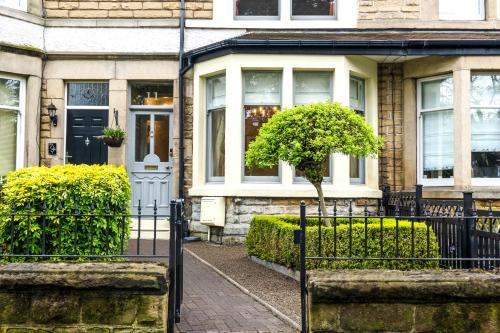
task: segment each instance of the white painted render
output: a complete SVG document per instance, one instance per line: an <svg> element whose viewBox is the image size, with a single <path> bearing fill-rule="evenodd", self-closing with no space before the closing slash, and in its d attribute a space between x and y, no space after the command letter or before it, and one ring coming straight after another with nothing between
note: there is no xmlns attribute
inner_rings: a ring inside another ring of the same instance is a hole
<svg viewBox="0 0 500 333"><path fill-rule="evenodd" d="M293 183L293 171L290 166L282 164L280 183L254 183L243 180L243 134L242 70L279 70L283 72L282 87L282 108L293 106L293 70L313 70L332 71L334 76L333 99L345 105L349 105L349 80L351 74L365 79L366 91L366 117L376 133L378 127L377 104L377 65L375 61L364 57L297 55L255 55L233 54L195 64L194 70L193 117L193 187L188 193L192 196L207 196L215 194L222 196L241 196L258 197L264 195L262 189L265 188L265 197L315 197L316 193L313 185ZM225 159L225 183L206 183L206 127L205 88L206 77L226 72L226 126ZM356 185L349 183L349 157L337 153L334 157L333 174L333 184L325 184L323 188L326 197L379 197L378 180L378 159L366 158L366 184Z"/></svg>
<svg viewBox="0 0 500 333"><path fill-rule="evenodd" d="M192 19L188 19L186 23L187 27L227 28L246 28L269 29L320 29L343 28L355 28L357 24L358 8L356 0L337 0L337 19L291 19L291 0L281 0L280 5L280 15L279 19L236 19L234 16L234 0L213 0L213 19L209 20Z"/></svg>
<svg viewBox="0 0 500 333"><path fill-rule="evenodd" d="M0 15L0 43L10 45L15 45L24 48L33 48L43 50L43 34L44 28L40 25L15 18L7 16Z"/></svg>

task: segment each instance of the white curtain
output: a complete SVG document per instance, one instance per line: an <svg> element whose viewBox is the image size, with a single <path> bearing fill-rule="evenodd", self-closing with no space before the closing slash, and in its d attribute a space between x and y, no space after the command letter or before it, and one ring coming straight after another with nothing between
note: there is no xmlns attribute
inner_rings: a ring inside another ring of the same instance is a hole
<svg viewBox="0 0 500 333"><path fill-rule="evenodd" d="M295 104L298 105L310 104L310 103L330 101L331 99L331 86L330 88L331 77L331 73L313 72L298 72L294 74L294 82Z"/></svg>
<svg viewBox="0 0 500 333"><path fill-rule="evenodd" d="M472 138L472 152L500 152L500 109L471 109L471 116Z"/></svg>
<svg viewBox="0 0 500 333"><path fill-rule="evenodd" d="M443 20L481 20L485 18L485 14L484 7L485 0L439 0L439 18Z"/></svg>
<svg viewBox="0 0 500 333"><path fill-rule="evenodd" d="M207 90L208 94L207 99L207 106L209 110L218 108L226 106L225 105L226 81L225 76L220 77L211 78L207 80Z"/></svg>
<svg viewBox="0 0 500 333"><path fill-rule="evenodd" d="M16 158L17 126L17 111L5 110L0 109L0 176L4 176L8 172L16 169Z"/></svg>
<svg viewBox="0 0 500 333"><path fill-rule="evenodd" d="M273 72L248 72L244 74L244 104L246 105L250 104L257 105L281 105L281 73Z"/></svg>
<svg viewBox="0 0 500 333"><path fill-rule="evenodd" d="M423 120L423 129L422 133L423 137L423 171L446 170L453 169L454 164L453 147L453 110L446 110L442 111L427 112L422 114Z"/></svg>

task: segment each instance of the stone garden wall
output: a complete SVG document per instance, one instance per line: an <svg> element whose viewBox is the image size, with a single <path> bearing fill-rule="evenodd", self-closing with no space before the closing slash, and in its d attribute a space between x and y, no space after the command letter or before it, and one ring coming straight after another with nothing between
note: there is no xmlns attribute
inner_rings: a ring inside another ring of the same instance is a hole
<svg viewBox="0 0 500 333"><path fill-rule="evenodd" d="M310 332L399 332L418 333L422 332L485 333L500 332L500 275L492 273L457 271L355 271L313 271L308 274Z"/></svg>
<svg viewBox="0 0 500 333"><path fill-rule="evenodd" d="M222 241L226 244L244 243L251 221L254 215L299 215L300 198L268 198L234 197L228 197L226 200L226 224L223 230L218 230L212 227L212 241L219 242L222 235ZM190 224L191 234L207 239L207 227L200 224L200 218L201 198L191 198L192 212ZM356 199L352 201L353 215L362 215L364 211L364 205L367 204L370 212L377 210L378 200L374 199ZM343 199L337 199L337 214L346 216L348 214L349 200ZM318 204L316 199L305 199L307 207L307 214L317 214L317 210ZM333 199L326 199L327 209L333 215Z"/></svg>
<svg viewBox="0 0 500 333"><path fill-rule="evenodd" d="M161 264L127 263L80 263L76 264L54 263L44 263L42 264L14 264L0 265L0 333L29 332L87 332L112 333L139 332L150 333L166 331L167 308L167 267Z"/></svg>

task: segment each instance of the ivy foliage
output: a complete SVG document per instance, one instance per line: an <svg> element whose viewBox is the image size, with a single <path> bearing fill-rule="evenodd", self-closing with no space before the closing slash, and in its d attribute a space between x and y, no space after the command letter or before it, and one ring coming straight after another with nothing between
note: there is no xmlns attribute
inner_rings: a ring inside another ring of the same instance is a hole
<svg viewBox="0 0 500 333"><path fill-rule="evenodd" d="M307 179L312 183L321 183L323 177L322 164L332 153L340 153L357 157L375 156L383 146L383 140L375 135L372 127L360 116L353 110L338 103L325 102L293 107L277 113L262 126L257 137L249 146L246 156L246 165L250 167L270 168L278 164L280 160L288 163L297 169L304 172Z"/></svg>
<svg viewBox="0 0 500 333"><path fill-rule="evenodd" d="M246 241L247 254L264 260L282 265L295 270L299 270L299 247L294 242L294 230L299 229L299 218L295 216L269 216L262 215L253 217ZM350 234L351 225L348 218L337 218L336 223L336 234L333 227L322 227L321 248L323 257L335 257L335 243L338 257L349 257L349 244L352 239L352 258L365 258L365 226L364 219L352 219L352 234ZM437 239L432 229L427 234L427 225L422 222L413 222L414 242L414 253L412 253L412 222L403 220L398 222L398 249L400 258L439 258L439 249ZM438 261L418 260L414 261L406 260L399 261L393 260L360 260L352 261L306 260L306 269L398 269L402 270L438 268ZM384 218L381 229L380 218L367 218L367 258L396 258L396 221L392 218ZM306 238L306 256L311 257L318 256L318 219L307 219ZM383 252L382 256L380 249L381 243L380 238L381 232L383 237L382 246ZM429 242L426 241L429 234Z"/></svg>
<svg viewBox="0 0 500 333"><path fill-rule="evenodd" d="M0 202L0 254L23 254L41 255L44 242L46 255L109 255L120 254L122 246L126 252L130 230L130 209L131 187L124 167L93 165L66 165L51 167L31 167L12 172L7 175L7 181L2 190L2 202ZM18 257L19 261L26 260Z"/></svg>

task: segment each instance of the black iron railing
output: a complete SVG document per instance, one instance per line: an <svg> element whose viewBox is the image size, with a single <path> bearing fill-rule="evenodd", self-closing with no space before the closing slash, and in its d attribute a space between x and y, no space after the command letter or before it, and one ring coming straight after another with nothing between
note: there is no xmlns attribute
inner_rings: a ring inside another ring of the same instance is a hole
<svg viewBox="0 0 500 333"><path fill-rule="evenodd" d="M182 242L184 231L184 213L183 200L171 200L169 215L159 215L156 200L153 204L152 214L142 214L143 207L139 201L138 214L130 214L128 207L115 207L111 202L105 203L104 210L101 202L99 209L92 202L86 207L75 203L71 209L65 208L64 202L59 203L57 207L48 207L46 203L34 205L29 203L23 208L13 203L2 202L0 197L0 261L8 262L17 261L32 262L52 260L70 261L75 260L106 261L110 260L153 261L168 263L169 285L168 332L174 332L174 323L180 321L183 287L183 251Z"/></svg>
<svg viewBox="0 0 500 333"><path fill-rule="evenodd" d="M473 268L492 269L500 267L500 217L494 215L491 209L484 215L479 215L473 204L472 194L465 194L462 208L457 210L457 214L436 216L431 215L431 207L423 205L424 214L417 215L417 206L410 196L405 196L410 203L409 214L402 214L397 203L392 213L387 215L382 204L376 213L370 213L366 205L363 210L363 214L353 214L352 201L349 205L348 214L337 214L336 203L331 215L307 215L304 201L300 206L300 229L295 230L295 243L299 245L300 275L302 315L302 331L307 333L307 299L306 270L311 269L374 268L409 269L438 268L454 269L459 268Z"/></svg>

